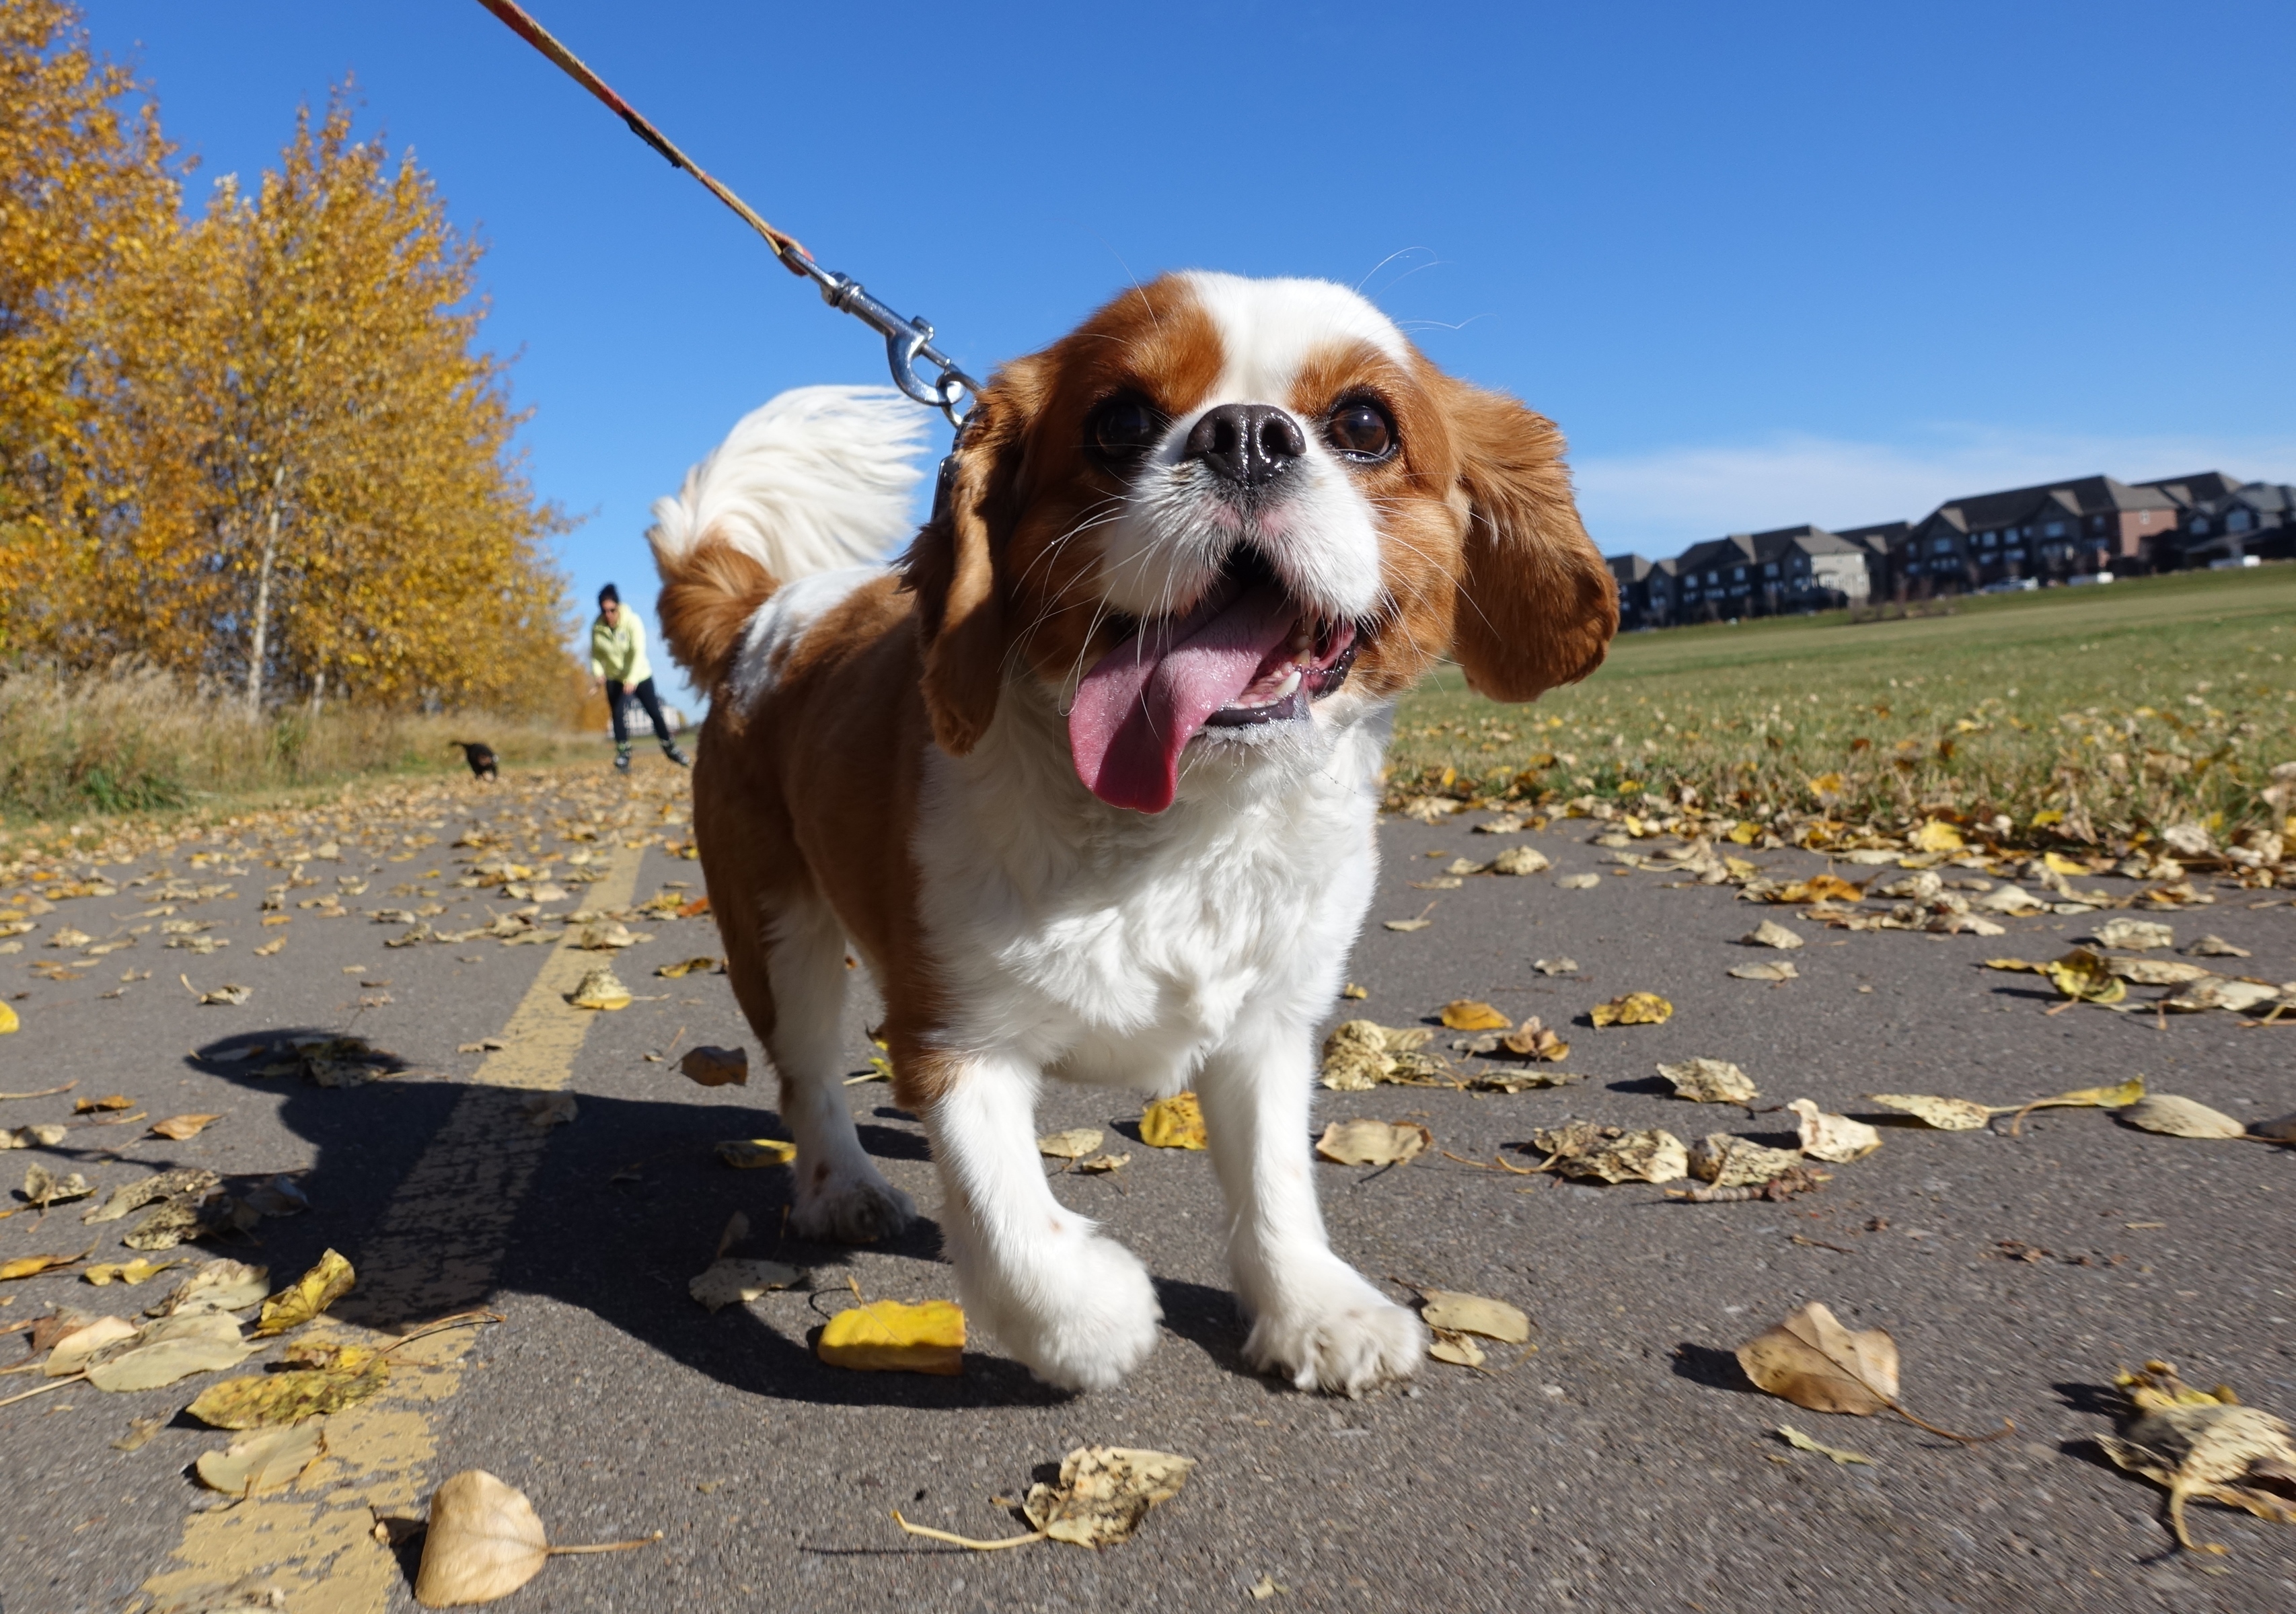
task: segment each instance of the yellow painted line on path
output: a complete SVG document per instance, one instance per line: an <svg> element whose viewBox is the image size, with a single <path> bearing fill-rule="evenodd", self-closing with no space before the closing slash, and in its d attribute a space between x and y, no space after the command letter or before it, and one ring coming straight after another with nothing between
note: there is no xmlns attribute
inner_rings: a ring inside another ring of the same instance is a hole
<svg viewBox="0 0 2296 1614"><path fill-rule="evenodd" d="M517 1214L547 1147L549 1133L529 1124L523 1104L534 1094L564 1087L596 1012L572 1009L565 1000L599 955L567 945L553 949L499 1037L505 1046L489 1055L392 1196L374 1230L351 1255L358 1286L338 1307L348 1340L373 1345L401 1327L484 1305L499 1273ZM394 1354L391 1383L380 1396L326 1419L325 1454L290 1488L193 1514L169 1564L144 1583L155 1614L226 1585L276 1586L293 1614L383 1614L404 1579L393 1553L373 1536L376 1517L417 1518L425 1504L436 1449L433 1413L458 1389L472 1331L455 1330L418 1341ZM630 905L644 849L622 847L588 891L585 905L619 910Z"/></svg>

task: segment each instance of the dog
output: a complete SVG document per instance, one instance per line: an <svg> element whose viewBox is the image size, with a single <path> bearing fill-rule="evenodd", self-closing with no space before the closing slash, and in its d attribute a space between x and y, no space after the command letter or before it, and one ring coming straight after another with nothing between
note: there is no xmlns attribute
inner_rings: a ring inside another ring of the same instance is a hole
<svg viewBox="0 0 2296 1614"><path fill-rule="evenodd" d="M464 752L464 758L474 777L480 780L494 780L499 778L496 755L488 744L449 740L448 746L460 748Z"/></svg>
<svg viewBox="0 0 2296 1614"><path fill-rule="evenodd" d="M1441 373L1371 303L1334 283L1186 273L1124 292L1063 339L994 374L944 463L933 513L895 563L881 561L907 528L924 414L886 389L805 388L755 412L654 511L664 639L712 700L694 780L694 834L738 1003L771 1055L797 1146L793 1226L807 1236L862 1242L897 1233L915 1212L864 1154L844 1100L839 1028L849 945L882 992L896 1097L929 1131L960 1296L970 1315L1045 1381L1073 1391L1112 1387L1152 1353L1161 1313L1140 1260L1053 1195L1037 1159L1034 1104L1048 1081L1199 1096L1227 1211L1226 1247L1253 1364L1307 1389L1356 1396L1421 1364L1424 1329L1328 1248L1309 1159L1316 1029L1333 1004L1373 892L1381 766L1398 695L1447 654L1490 698L1521 702L1595 668L1617 625L1614 583L1579 522L1558 431L1528 406Z"/></svg>

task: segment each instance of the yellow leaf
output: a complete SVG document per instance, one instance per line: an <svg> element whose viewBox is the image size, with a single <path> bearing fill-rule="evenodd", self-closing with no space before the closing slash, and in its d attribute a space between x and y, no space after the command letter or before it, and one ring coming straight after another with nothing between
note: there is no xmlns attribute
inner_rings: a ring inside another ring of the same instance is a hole
<svg viewBox="0 0 2296 1614"><path fill-rule="evenodd" d="M176 1141L183 1141L195 1136L222 1116L216 1114L182 1114L153 1124L150 1130L152 1135Z"/></svg>
<svg viewBox="0 0 2296 1614"><path fill-rule="evenodd" d="M954 1302L931 1300L913 1304L882 1300L852 1307L832 1318L818 1338L816 1355L825 1364L862 1371L899 1371L946 1376L960 1375L965 1332L964 1311Z"/></svg>
<svg viewBox="0 0 2296 1614"><path fill-rule="evenodd" d="M2087 871L2085 864L2074 859L2054 851L2044 853L2043 862L2051 872L2062 875L2086 874Z"/></svg>
<svg viewBox="0 0 2296 1614"><path fill-rule="evenodd" d="M697 956L676 963L658 967L655 972L660 978L680 979L691 973L717 970L720 962L716 958L709 956Z"/></svg>
<svg viewBox="0 0 2296 1614"><path fill-rule="evenodd" d="M1098 1128L1085 1127L1070 1129L1041 1137L1037 1140L1038 1152L1046 1157L1070 1160L1080 1159L1099 1149L1105 1135Z"/></svg>
<svg viewBox="0 0 2296 1614"><path fill-rule="evenodd" d="M619 980L610 967L602 965L587 971L566 1001L578 1009L611 1012L627 1008L634 1000L632 994Z"/></svg>
<svg viewBox="0 0 2296 1614"><path fill-rule="evenodd" d="M1843 790L1844 778L1839 772L1828 772L1808 781L1808 787L1812 793L1821 797L1837 795Z"/></svg>
<svg viewBox="0 0 2296 1614"><path fill-rule="evenodd" d="M1441 1023L1450 1029L1470 1031L1512 1029L1512 1021L1486 1001L1460 999L1447 1004L1440 1012Z"/></svg>
<svg viewBox="0 0 2296 1614"><path fill-rule="evenodd" d="M222 1381L209 1387L185 1410L211 1427L234 1430L283 1426L328 1415L372 1397L389 1382L389 1358L375 1351L347 1345L304 1352L304 1360L313 1364L285 1371Z"/></svg>
<svg viewBox="0 0 2296 1614"><path fill-rule="evenodd" d="M1318 1158L1342 1165L1385 1165L1406 1162L1432 1146L1432 1134L1425 1126L1414 1122L1383 1122L1368 1119L1331 1122L1314 1147Z"/></svg>
<svg viewBox="0 0 2296 1614"><path fill-rule="evenodd" d="M1874 1459L1854 1451L1826 1446L1792 1426L1778 1426L1777 1433L1794 1447L1829 1458L1837 1464L1858 1464L1875 1467Z"/></svg>
<svg viewBox="0 0 2296 1614"><path fill-rule="evenodd" d="M2061 809L2044 809L2035 813L2030 821L2030 827L2040 828L2052 826L2063 823L2066 814Z"/></svg>
<svg viewBox="0 0 2296 1614"><path fill-rule="evenodd" d="M1471 1294L1437 1290L1422 1290L1423 1318L1431 1328L1456 1333L1474 1334L1507 1343L1522 1344L1529 1340L1530 1325L1527 1315L1516 1307L1496 1300Z"/></svg>
<svg viewBox="0 0 2296 1614"><path fill-rule="evenodd" d="M97 1286L104 1286L115 1282L136 1286L160 1273L185 1264L181 1259L153 1263L141 1256L124 1263L101 1264L87 1267L81 1275L86 1282Z"/></svg>
<svg viewBox="0 0 2296 1614"><path fill-rule="evenodd" d="M2064 997L2107 1005L2121 1002L2127 995L2127 983L2112 972L2107 961L2087 948L2077 948L2044 967L2044 972Z"/></svg>
<svg viewBox="0 0 2296 1614"><path fill-rule="evenodd" d="M1964 1099L1916 1094L1876 1094L1868 1095L1871 1101L1916 1117L1929 1126L1939 1129L1962 1131L1981 1129L1993 1111L1987 1107Z"/></svg>
<svg viewBox="0 0 2296 1614"><path fill-rule="evenodd" d="M1595 1026L1661 1024L1670 1019L1674 1008L1669 1001L1651 992L1633 992L1595 1006L1590 1013Z"/></svg>
<svg viewBox="0 0 2296 1614"><path fill-rule="evenodd" d="M265 1300L251 1337L271 1337L310 1322L353 1288L357 1278L350 1262L331 1248L324 1250L318 1262L291 1286Z"/></svg>
<svg viewBox="0 0 2296 1614"><path fill-rule="evenodd" d="M705 1045L692 1049L681 1059L680 1070L689 1079L704 1087L747 1084L749 1070L748 1056L745 1049Z"/></svg>
<svg viewBox="0 0 2296 1614"><path fill-rule="evenodd" d="M53 1254L37 1254L17 1258L0 1265L0 1281L21 1279L70 1265L85 1258L96 1247L93 1245L75 1255Z"/></svg>
<svg viewBox="0 0 2296 1614"><path fill-rule="evenodd" d="M4 1002L0 1002L0 1035L13 1033L19 1029L20 1021L15 1010Z"/></svg>
<svg viewBox="0 0 2296 1614"><path fill-rule="evenodd" d="M1153 1147L1201 1151L1208 1148L1205 1123L1196 1094L1185 1092L1152 1103L1144 1108L1140 1125L1141 1141Z"/></svg>
<svg viewBox="0 0 2296 1614"><path fill-rule="evenodd" d="M742 1169L753 1169L790 1164L796 1158L797 1147L794 1143L772 1139L733 1139L720 1142L716 1147L717 1155L726 1164Z"/></svg>
<svg viewBox="0 0 2296 1614"><path fill-rule="evenodd" d="M1960 832L1955 826L1943 821L1932 819L1926 822L1909 839L1912 845L1922 852L1950 852L1964 849L1965 842Z"/></svg>
<svg viewBox="0 0 2296 1614"><path fill-rule="evenodd" d="M195 1470L202 1484L230 1495L245 1496L284 1487L299 1477L324 1450L322 1423L315 1420L291 1428L271 1430L232 1442L225 1450L206 1452L196 1462Z"/></svg>
<svg viewBox="0 0 2296 1614"><path fill-rule="evenodd" d="M1751 821L1740 821L1730 831L1727 837L1732 842L1742 846L1751 845L1759 839L1762 832L1761 826Z"/></svg>

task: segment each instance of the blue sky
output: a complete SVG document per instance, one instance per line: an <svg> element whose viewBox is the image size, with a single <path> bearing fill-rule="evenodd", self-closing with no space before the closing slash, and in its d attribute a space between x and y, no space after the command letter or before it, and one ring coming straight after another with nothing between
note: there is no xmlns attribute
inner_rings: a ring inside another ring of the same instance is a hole
<svg viewBox="0 0 2296 1614"><path fill-rule="evenodd" d="M868 7L534 0L537 16L760 212L901 308L927 315L975 373L1051 340L1133 276L1186 266L1358 282L1446 367L1530 400L1569 434L1589 527L1607 551L1662 554L1727 530L1915 517L1945 496L2099 470L2132 479L2204 469L2296 480L2291 135L2274 84L2296 48L2296 7L2271 4L1382 5L1170 0L1160 7L875 4ZM881 348L776 266L759 241L470 0L403 0L392 6L89 0L95 42L152 81L167 127L212 177L272 163L299 103L355 74L366 120L435 174L458 220L488 242L488 344L511 354L537 487L588 520L562 552L582 598L611 577L643 607L652 599L645 509L745 411L789 385L883 380Z"/></svg>

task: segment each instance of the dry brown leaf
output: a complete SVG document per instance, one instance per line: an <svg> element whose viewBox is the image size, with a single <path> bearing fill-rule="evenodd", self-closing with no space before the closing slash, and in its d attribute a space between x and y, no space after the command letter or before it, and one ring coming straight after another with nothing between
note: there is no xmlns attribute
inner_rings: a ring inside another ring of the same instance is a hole
<svg viewBox="0 0 2296 1614"><path fill-rule="evenodd" d="M1365 1019L1344 1021L1324 1039L1319 1078L1326 1088L1341 1091L1368 1091L1383 1081L1409 1079L1432 1073L1434 1064L1415 1052L1433 1036L1432 1028L1389 1028Z"/></svg>
<svg viewBox="0 0 2296 1614"><path fill-rule="evenodd" d="M109 1393L127 1393L163 1387L198 1373L235 1366L262 1348L258 1342L242 1339L236 1321L223 1314L153 1321L140 1331L139 1341L115 1353L99 1353L86 1370L89 1385Z"/></svg>
<svg viewBox="0 0 2296 1614"><path fill-rule="evenodd" d="M1726 1134L1711 1134L1689 1149L1687 1159L1689 1175L1718 1188L1732 1188L1770 1182L1799 1167L1801 1159L1799 1151L1776 1150Z"/></svg>
<svg viewBox="0 0 2296 1614"><path fill-rule="evenodd" d="M115 1094L98 1098L84 1099L74 1102L73 1114L87 1114L101 1111L116 1111L133 1108L135 1101L124 1095Z"/></svg>
<svg viewBox="0 0 2296 1614"><path fill-rule="evenodd" d="M727 1139L717 1143L715 1151L723 1163L742 1169L756 1169L789 1164L796 1159L797 1146L792 1142L771 1139Z"/></svg>
<svg viewBox="0 0 2296 1614"><path fill-rule="evenodd" d="M1385 1165L1406 1162L1433 1145L1431 1131L1417 1122L1387 1122L1361 1118L1331 1122L1314 1147L1318 1158L1342 1165Z"/></svg>
<svg viewBox="0 0 2296 1614"><path fill-rule="evenodd" d="M2121 916L2117 916L2098 926L2095 932L2095 938L2103 946L2130 951L2143 951L2172 946L2175 939L2173 927L2167 924Z"/></svg>
<svg viewBox="0 0 2296 1614"><path fill-rule="evenodd" d="M1982 1129L1995 1110L1964 1099L1917 1094L1874 1094L1866 1095L1870 1101L1913 1116L1937 1129L1961 1131Z"/></svg>
<svg viewBox="0 0 2296 1614"><path fill-rule="evenodd" d="M728 1304L750 1301L771 1290L791 1288L802 1274L794 1267L771 1261L719 1257L711 1266L688 1282L690 1294L713 1314Z"/></svg>
<svg viewBox="0 0 2296 1614"><path fill-rule="evenodd" d="M704 1045L693 1048L682 1058L679 1069L687 1078L704 1087L715 1087L727 1085L746 1086L749 1074L749 1060L746 1049Z"/></svg>
<svg viewBox="0 0 2296 1614"><path fill-rule="evenodd" d="M1709 1058L1694 1058L1677 1063L1660 1063L1655 1069L1673 1085L1677 1097L1696 1102L1751 1105L1759 1095L1755 1086L1734 1062Z"/></svg>
<svg viewBox="0 0 2296 1614"><path fill-rule="evenodd" d="M1081 1127L1070 1129L1040 1137L1037 1145L1040 1154L1046 1157L1073 1161L1084 1158L1099 1149L1104 1138L1104 1133L1099 1128Z"/></svg>
<svg viewBox="0 0 2296 1614"><path fill-rule="evenodd" d="M233 1441L227 1447L202 1454L194 1465L199 1479L211 1488L238 1497L283 1488L298 1478L325 1450L322 1420L316 1419L292 1427L264 1430Z"/></svg>
<svg viewBox="0 0 2296 1614"><path fill-rule="evenodd" d="M720 961L713 956L698 956L658 967L654 973L659 977L671 979L681 979L692 973L713 971L719 968Z"/></svg>
<svg viewBox="0 0 2296 1614"><path fill-rule="evenodd" d="M1789 928L1774 921L1765 920L1753 930L1740 938L1742 944L1788 950L1802 948L1806 944L1804 938Z"/></svg>
<svg viewBox="0 0 2296 1614"><path fill-rule="evenodd" d="M1548 1157L1542 1167L1550 1166L1566 1176L1614 1184L1632 1180L1664 1184L1688 1176L1688 1156L1685 1145L1670 1133L1658 1128L1627 1133L1622 1128L1574 1121L1558 1128L1542 1128L1533 1131L1532 1147Z"/></svg>
<svg viewBox="0 0 2296 1614"><path fill-rule="evenodd" d="M2101 1437L2098 1444L2117 1465L2160 1483L2169 1491L2169 1522L2180 1546L2221 1554L2223 1546L2194 1543L2185 1522L2184 1503L2194 1495L2243 1510L2269 1521L2296 1524L2296 1497L2287 1494L2296 1480L2296 1447L2286 1422L2259 1409L2241 1405L2228 1389L2202 1392L2184 1384L2169 1363L2152 1361L2140 1373L2116 1375L2136 1415L2120 1437Z"/></svg>
<svg viewBox="0 0 2296 1614"><path fill-rule="evenodd" d="M1519 1028L1500 1039L1499 1046L1511 1053L1542 1061L1557 1062L1569 1057L1570 1045L1552 1029L1545 1026L1538 1016L1528 1017Z"/></svg>
<svg viewBox="0 0 2296 1614"><path fill-rule="evenodd" d="M1431 1328L1456 1334L1473 1334L1511 1344L1526 1344L1529 1336L1530 1322L1522 1311L1506 1303L1472 1294L1438 1290L1422 1290L1422 1317Z"/></svg>
<svg viewBox="0 0 2296 1614"><path fill-rule="evenodd" d="M300 1347L285 1354L290 1370L223 1381L206 1389L185 1410L212 1427L237 1430L283 1426L330 1414L371 1397L389 1382L389 1358L380 1352L355 1346Z"/></svg>
<svg viewBox="0 0 2296 1614"><path fill-rule="evenodd" d="M53 1203L86 1197L95 1191L81 1174L74 1172L60 1180L45 1164L36 1162L28 1167L21 1192L28 1202L45 1210Z"/></svg>
<svg viewBox="0 0 2296 1614"><path fill-rule="evenodd" d="M1863 1158L1882 1147L1882 1138L1874 1127L1841 1116L1820 1111L1814 1102L1800 1098L1786 1107L1798 1117L1802 1151L1816 1159L1845 1164Z"/></svg>
<svg viewBox="0 0 2296 1614"><path fill-rule="evenodd" d="M1466 1367L1481 1367L1487 1359L1486 1355L1472 1338L1462 1333L1453 1333L1439 1330L1431 1330L1431 1338L1427 1347L1427 1354L1431 1359Z"/></svg>
<svg viewBox="0 0 2296 1614"><path fill-rule="evenodd" d="M21 1149L34 1146L54 1147L63 1143L70 1133L68 1127L56 1124L34 1124L13 1129L0 1129L0 1150Z"/></svg>
<svg viewBox="0 0 2296 1614"><path fill-rule="evenodd" d="M1529 845L1508 848L1498 855L1489 865L1489 872L1496 875L1509 876L1526 876L1544 872L1552 866L1551 858Z"/></svg>
<svg viewBox="0 0 2296 1614"><path fill-rule="evenodd" d="M1595 1026L1660 1024L1670 1020L1674 1006L1660 995L1648 992L1633 992L1596 1005L1589 1012Z"/></svg>
<svg viewBox="0 0 2296 1614"><path fill-rule="evenodd" d="M1864 1416L1896 1405L1899 1392L1899 1357L1895 1340L1881 1328L1852 1333L1823 1304L1812 1302L1736 1349L1736 1356L1746 1374L1759 1389L1810 1410Z"/></svg>
<svg viewBox="0 0 2296 1614"><path fill-rule="evenodd" d="M1156 1101L1145 1107L1139 1126L1142 1141L1153 1147L1201 1151L1208 1148L1208 1138L1200 1102L1194 1092L1185 1092L1167 1099Z"/></svg>
<svg viewBox="0 0 2296 1614"><path fill-rule="evenodd" d="M2185 950L2194 955L2246 958L2253 955L2251 950L2241 947L2214 934L2208 934L2190 945Z"/></svg>
<svg viewBox="0 0 2296 1614"><path fill-rule="evenodd" d="M579 1111L578 1102L573 1094L562 1091L529 1094L521 1100L521 1110L529 1125L538 1130L546 1131L559 1126L568 1124L578 1118Z"/></svg>
<svg viewBox="0 0 2296 1614"><path fill-rule="evenodd" d="M551 1553L543 1523L521 1492L481 1470L456 1473L440 1485L430 1500L427 1531L414 1590L415 1600L427 1609L494 1602L517 1590L541 1570Z"/></svg>
<svg viewBox="0 0 2296 1614"><path fill-rule="evenodd" d="M2182 990L2163 1001L2161 1007L2171 1012L2190 1012L2221 1010L2235 1013L2249 1013L2283 996L2279 987L2260 983L2211 975L2187 984Z"/></svg>
<svg viewBox="0 0 2296 1614"><path fill-rule="evenodd" d="M223 1118L218 1114L182 1114L153 1124L150 1129L151 1135L176 1141L183 1141L197 1135L214 1122Z"/></svg>
<svg viewBox="0 0 2296 1614"><path fill-rule="evenodd" d="M1775 982L1800 979L1799 969L1790 961L1781 960L1774 962L1742 964L1730 968L1726 974L1734 979Z"/></svg>
<svg viewBox="0 0 2296 1614"><path fill-rule="evenodd" d="M1458 999L1447 1004L1439 1012L1440 1022L1448 1028L1464 1031L1505 1031L1512 1028L1513 1021L1489 1004L1480 1000Z"/></svg>
<svg viewBox="0 0 2296 1614"><path fill-rule="evenodd" d="M2141 1098L2117 1111L2117 1118L2149 1132L2189 1138L2218 1139L2241 1137L2247 1130L2243 1122L2189 1098L2156 1093Z"/></svg>
<svg viewBox="0 0 2296 1614"><path fill-rule="evenodd" d="M1784 905L1796 905L1833 902L1853 904L1860 902L1864 894L1860 888L1837 876L1822 874L1805 881L1792 882L1779 889L1769 897L1770 901Z"/></svg>
<svg viewBox="0 0 2296 1614"><path fill-rule="evenodd" d="M83 1371L94 1353L137 1337L139 1326L128 1318L106 1315L81 1322L78 1325L55 1338L45 1365L45 1376L51 1378L68 1376Z"/></svg>
<svg viewBox="0 0 2296 1614"><path fill-rule="evenodd" d="M281 1334L313 1320L354 1287L357 1278L351 1264L332 1248L325 1249L317 1263L291 1286L266 1299L252 1332L255 1338L266 1338Z"/></svg>
<svg viewBox="0 0 2296 1614"><path fill-rule="evenodd" d="M1082 1174L1097 1175L1111 1173L1119 1169L1129 1163L1131 1156L1128 1151L1123 1154L1105 1153L1077 1161L1076 1169Z"/></svg>
<svg viewBox="0 0 2296 1614"><path fill-rule="evenodd" d="M883 1300L854 1307L833 1316L816 1340L816 1356L825 1364L860 1371L910 1372L941 1376L961 1375L966 1323L961 1307L954 1302L931 1300L912 1304Z"/></svg>
<svg viewBox="0 0 2296 1614"><path fill-rule="evenodd" d="M71 1265L85 1258L96 1247L93 1244L78 1254L36 1254L13 1259L0 1265L0 1281L10 1281L29 1277Z"/></svg>
<svg viewBox="0 0 2296 1614"><path fill-rule="evenodd" d="M1571 890L1592 889L1599 887L1603 876L1597 872L1585 872L1559 876L1554 882L1556 889Z"/></svg>
<svg viewBox="0 0 2296 1614"><path fill-rule="evenodd" d="M1148 1511L1177 1495L1195 1464L1193 1459L1146 1449L1086 1446L1071 1451L1063 1462L1056 1486L1035 1485L1023 1501L1022 1510L1029 1523L1046 1538L1098 1549L1128 1540Z"/></svg>
<svg viewBox="0 0 2296 1614"><path fill-rule="evenodd" d="M226 1258L204 1261L147 1315L182 1315L204 1311L234 1312L258 1304L268 1293L268 1269Z"/></svg>
<svg viewBox="0 0 2296 1614"><path fill-rule="evenodd" d="M612 1012L626 1008L635 1000L632 994L619 981L610 966L601 965L589 970L581 979L574 992L566 1000L577 1009Z"/></svg>

